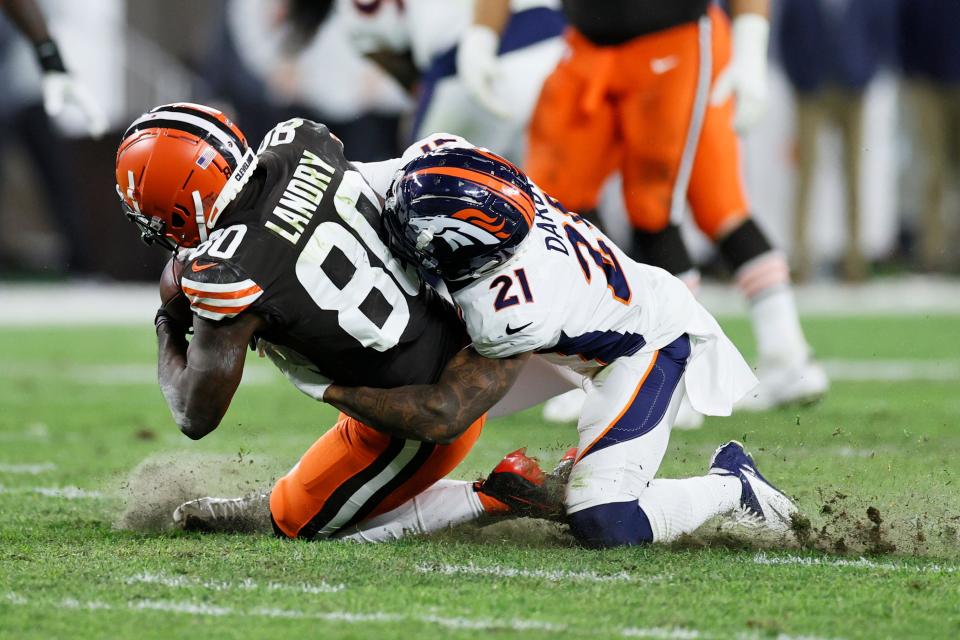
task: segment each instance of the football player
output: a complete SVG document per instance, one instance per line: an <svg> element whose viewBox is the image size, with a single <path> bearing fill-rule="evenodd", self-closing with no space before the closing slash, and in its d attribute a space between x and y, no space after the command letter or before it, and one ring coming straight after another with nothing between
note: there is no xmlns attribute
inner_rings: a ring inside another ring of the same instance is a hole
<svg viewBox="0 0 960 640"><path fill-rule="evenodd" d="M535 352L584 376L587 398L578 426L579 442L564 502L571 531L584 545L602 547L669 541L694 530L714 516L732 513L762 524L774 532L787 533L795 506L765 479L739 443L730 442L717 449L704 476L681 479L656 479L681 398L686 394L695 409L709 415L729 415L735 402L757 384L755 376L720 327L681 281L664 270L632 261L596 227L551 199L510 162L453 136L444 135L410 150L400 159L363 167L370 183L387 197L384 216L394 253L445 282L462 313L475 350L486 357L511 359ZM398 435L416 438L420 416L414 396L431 397L432 389L422 387L354 390L348 398L336 391L326 398L355 415L375 420L377 407L392 406ZM506 501L511 497L487 487Z"/></svg>
<svg viewBox="0 0 960 640"><path fill-rule="evenodd" d="M563 52L562 33L566 23L559 11L559 0L497 0L493 3L470 0L338 0L338 8L345 16L352 38L357 48L409 86L418 83L418 99L412 131L414 140L436 131L452 131L506 156L519 159L523 154L524 134L543 81L555 67Z"/></svg>
<svg viewBox="0 0 960 640"><path fill-rule="evenodd" d="M43 73L42 81L44 106L45 110L50 117L55 117L61 114L67 105L72 105L78 108L83 115L91 137L98 138L106 131L107 125L106 117L96 102L85 88L68 71L62 59L58 45L49 33L45 18L35 0L6 0L0 3L0 8L17 28L34 46L39 64Z"/></svg>
<svg viewBox="0 0 960 640"><path fill-rule="evenodd" d="M678 225L688 202L698 227L713 242L735 278L737 287L749 302L750 316L757 344L759 387L741 402L742 409L760 409L818 399L828 390L828 377L812 355L799 322L786 260L752 218L740 175L740 154L737 135L758 121L765 103L769 0L730 0L734 16L732 26L723 11L709 0L613 0L599 4L590 0L563 0L564 13L572 25L566 36L569 52L546 81L530 124L528 154L524 166L532 179L570 208L583 212L596 207L601 186L612 172L620 171L624 182L623 193L634 234L634 254L686 280L694 289L699 278L681 238Z"/></svg>
<svg viewBox="0 0 960 640"><path fill-rule="evenodd" d="M301 390L314 397L349 397L350 391L328 383L382 387L434 384L435 394L416 398L428 414L417 424L420 441L392 437L345 415L311 447L269 495L269 510L276 532L291 538L353 537L372 541L438 528L508 508L483 492L482 484L441 480L464 458L480 434L487 409L507 391L527 357L490 360L465 347L469 341L453 307L388 252L378 197L344 155L341 143L322 125L297 118L280 124L268 133L257 151L249 147L240 129L219 111L202 105L179 103L159 106L134 121L124 134L116 156L117 189L127 216L141 229L144 239L183 254L182 287L192 310L192 339L186 340L188 326L166 305L156 314L160 387L178 425L189 438L202 438L218 426L240 382L247 346L254 340ZM181 526L212 526L257 508L266 496L246 499L205 498L182 505L174 516ZM390 426L390 406L371 413L376 426ZM526 459L515 455L501 465L523 474Z"/></svg>

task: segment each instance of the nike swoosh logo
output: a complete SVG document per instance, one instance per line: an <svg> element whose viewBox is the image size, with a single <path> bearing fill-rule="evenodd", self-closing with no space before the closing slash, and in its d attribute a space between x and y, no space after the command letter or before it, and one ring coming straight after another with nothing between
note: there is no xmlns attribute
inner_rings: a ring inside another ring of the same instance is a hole
<svg viewBox="0 0 960 640"><path fill-rule="evenodd" d="M654 74L661 75L675 68L679 63L679 57L674 55L664 57L651 59L650 66Z"/></svg>
<svg viewBox="0 0 960 640"><path fill-rule="evenodd" d="M523 325L519 327L515 328L510 327L508 323L506 329L506 335L513 335L522 331L533 323L531 322Z"/></svg>
<svg viewBox="0 0 960 640"><path fill-rule="evenodd" d="M219 263L212 262L201 264L198 262L194 262L191 266L191 270L196 273L212 268L218 265Z"/></svg>

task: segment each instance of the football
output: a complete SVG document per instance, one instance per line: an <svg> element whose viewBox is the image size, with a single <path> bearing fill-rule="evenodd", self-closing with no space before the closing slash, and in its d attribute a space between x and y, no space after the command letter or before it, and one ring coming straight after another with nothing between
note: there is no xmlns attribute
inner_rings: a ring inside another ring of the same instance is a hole
<svg viewBox="0 0 960 640"><path fill-rule="evenodd" d="M181 288L181 278L184 262L177 255L173 255L164 267L161 276L159 285L161 304L176 322L185 327L192 327L192 313L189 302Z"/></svg>

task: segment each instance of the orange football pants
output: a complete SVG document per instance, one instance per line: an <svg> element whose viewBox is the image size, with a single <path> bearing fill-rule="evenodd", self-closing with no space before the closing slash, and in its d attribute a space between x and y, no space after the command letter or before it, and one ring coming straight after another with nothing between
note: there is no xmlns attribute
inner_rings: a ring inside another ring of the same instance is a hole
<svg viewBox="0 0 960 640"><path fill-rule="evenodd" d="M289 538L327 538L339 530L398 507L449 474L466 456L480 435L486 416L482 416L451 444L443 445L393 438L341 413L337 424L317 440L288 474L277 481L270 498L270 509L276 527Z"/></svg>
<svg viewBox="0 0 960 640"><path fill-rule="evenodd" d="M733 126L733 99L716 106L710 104L710 89L720 72L729 64L731 53L730 23L721 10L713 6L701 22L686 24L636 38L619 46L596 46L572 28L566 36L570 52L545 83L531 122L526 169L533 181L572 210L585 211L596 208L601 187L613 171L621 171L626 205L632 227L654 233L680 221L688 201L698 225L712 240L749 214L740 172L739 144Z"/></svg>

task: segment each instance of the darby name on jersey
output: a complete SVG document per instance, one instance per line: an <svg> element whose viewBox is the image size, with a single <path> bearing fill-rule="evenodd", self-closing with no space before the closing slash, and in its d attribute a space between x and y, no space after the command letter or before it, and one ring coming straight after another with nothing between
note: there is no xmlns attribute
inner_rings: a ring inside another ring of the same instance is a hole
<svg viewBox="0 0 960 640"><path fill-rule="evenodd" d="M271 219L265 222L265 228L295 245L301 237L304 230L316 212L335 173L335 169L309 150L304 150L293 176L288 183L278 204L271 213Z"/></svg>

